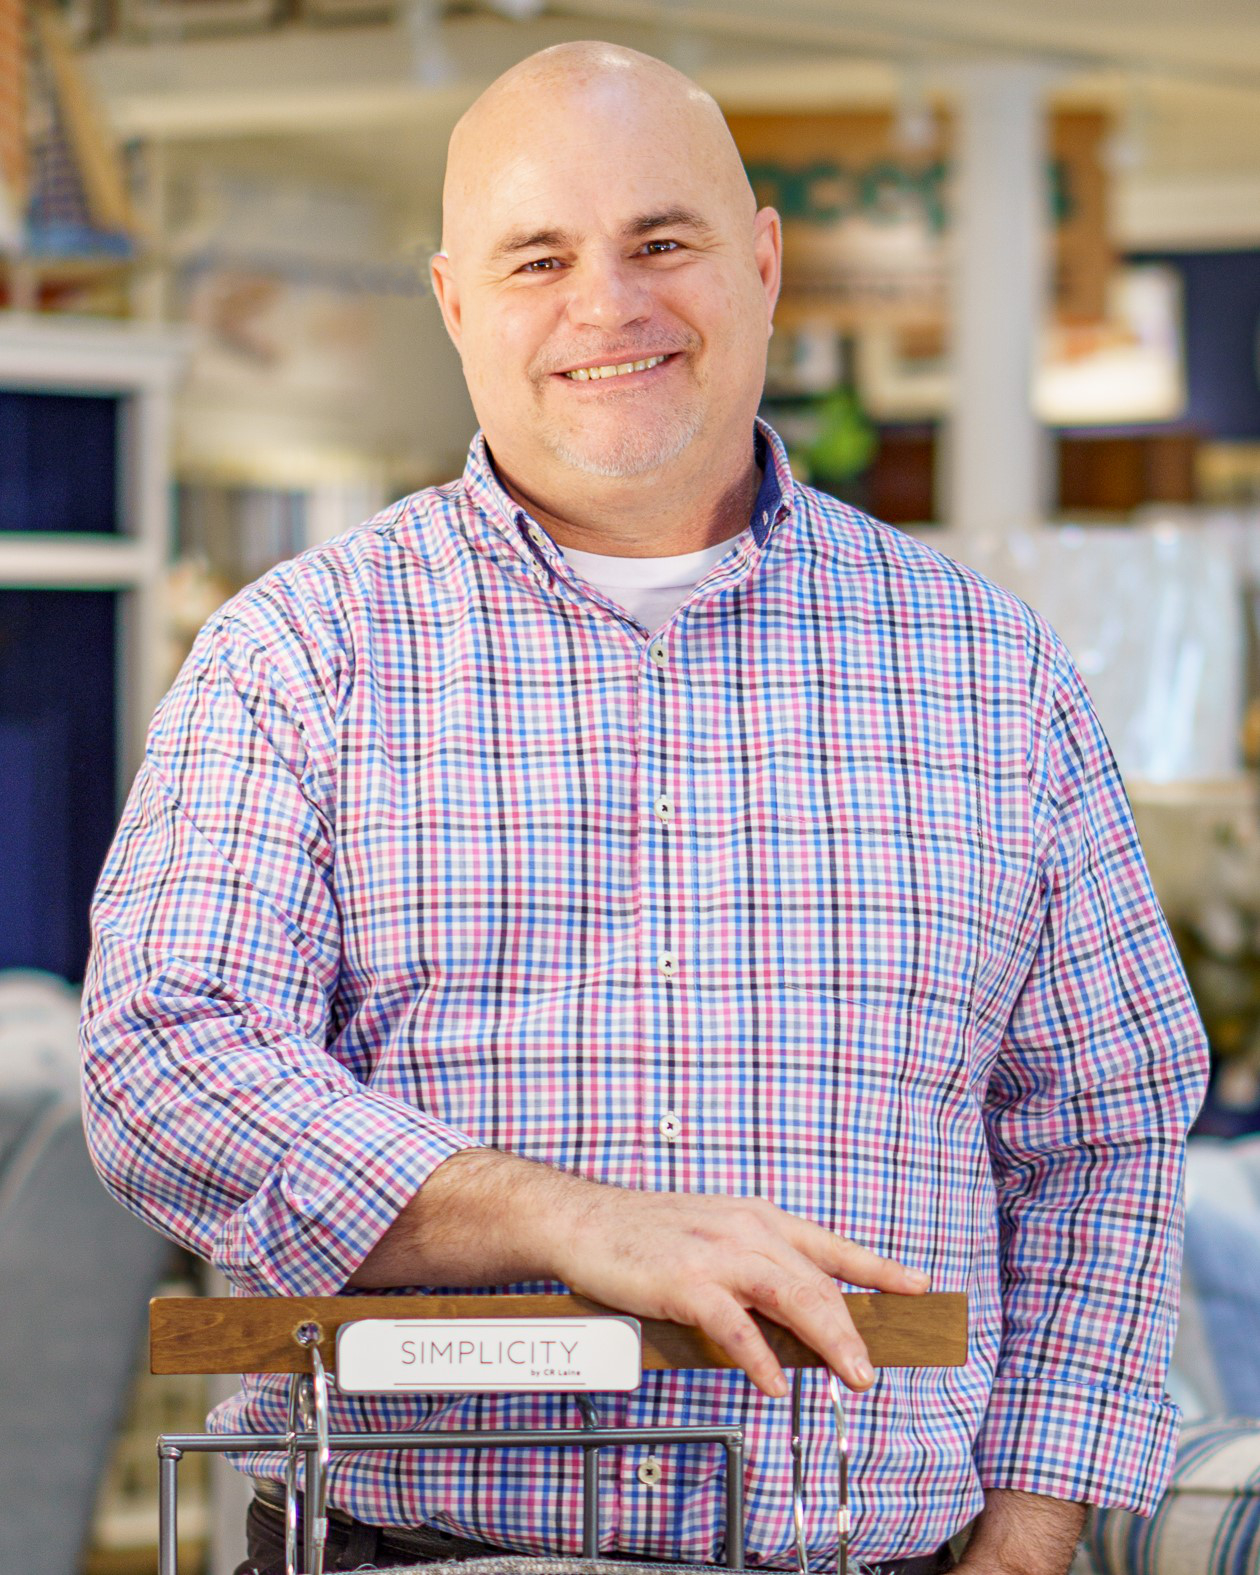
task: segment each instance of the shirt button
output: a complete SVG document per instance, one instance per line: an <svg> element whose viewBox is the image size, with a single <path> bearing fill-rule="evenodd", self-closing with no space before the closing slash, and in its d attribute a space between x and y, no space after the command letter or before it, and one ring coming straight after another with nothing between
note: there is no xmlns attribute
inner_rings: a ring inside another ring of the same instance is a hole
<svg viewBox="0 0 1260 1575"><path fill-rule="evenodd" d="M640 1482L646 1487L653 1488L659 1485L663 1473L660 1458L650 1454L637 1468L637 1475Z"/></svg>
<svg viewBox="0 0 1260 1575"><path fill-rule="evenodd" d="M541 529L536 525L529 525L527 533L531 540L540 545L544 543L546 538Z"/></svg>
<svg viewBox="0 0 1260 1575"><path fill-rule="evenodd" d="M677 969L677 962L675 956L669 950L661 953L658 959L658 967L661 974L667 979L671 979L675 976Z"/></svg>
<svg viewBox="0 0 1260 1575"><path fill-rule="evenodd" d="M664 667L668 659L664 642L658 639L653 641L649 647L649 655L653 663L659 667Z"/></svg>
<svg viewBox="0 0 1260 1575"><path fill-rule="evenodd" d="M658 1130L661 1136L668 1142L675 1142L682 1133L682 1121L679 1115L673 1111L669 1111L658 1121Z"/></svg>
<svg viewBox="0 0 1260 1575"><path fill-rule="evenodd" d="M662 793L655 801L654 810L657 817L662 823L667 824L673 819L673 807L669 798Z"/></svg>

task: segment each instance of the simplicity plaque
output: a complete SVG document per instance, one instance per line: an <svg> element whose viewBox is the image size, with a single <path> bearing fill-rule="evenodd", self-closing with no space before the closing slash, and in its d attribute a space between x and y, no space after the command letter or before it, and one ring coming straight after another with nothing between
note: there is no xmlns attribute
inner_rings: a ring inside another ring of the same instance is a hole
<svg viewBox="0 0 1260 1575"><path fill-rule="evenodd" d="M637 1320L629 1316L550 1319L535 1318L437 1319L365 1319L340 1326L336 1349L336 1384L342 1393L509 1391L631 1391L641 1383L641 1330Z"/></svg>

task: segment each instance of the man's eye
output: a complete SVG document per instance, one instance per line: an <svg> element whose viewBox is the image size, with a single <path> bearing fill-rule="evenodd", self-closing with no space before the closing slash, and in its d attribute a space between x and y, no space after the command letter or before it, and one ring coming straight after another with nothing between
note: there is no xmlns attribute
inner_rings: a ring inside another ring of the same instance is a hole
<svg viewBox="0 0 1260 1575"><path fill-rule="evenodd" d="M520 271L528 273L536 273L554 270L560 266L559 260L553 257L546 257L529 261L523 265Z"/></svg>
<svg viewBox="0 0 1260 1575"><path fill-rule="evenodd" d="M664 239L666 240L652 240L645 243L643 250L650 255L660 255L679 250L679 245L676 241Z"/></svg>

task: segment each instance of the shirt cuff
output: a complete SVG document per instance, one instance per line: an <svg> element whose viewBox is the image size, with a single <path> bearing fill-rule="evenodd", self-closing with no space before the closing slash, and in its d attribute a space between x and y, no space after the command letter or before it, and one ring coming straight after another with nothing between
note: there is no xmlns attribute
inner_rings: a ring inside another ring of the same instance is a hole
<svg viewBox="0 0 1260 1575"><path fill-rule="evenodd" d="M1121 1506L1143 1516L1152 1514L1170 1479L1180 1423L1179 1407L1166 1398L1056 1382L1000 1377L995 1381L976 1451L976 1469L984 1488L1014 1489L1097 1506Z"/></svg>
<svg viewBox="0 0 1260 1575"><path fill-rule="evenodd" d="M228 1218L214 1243L212 1260L239 1289L254 1295L316 1296L338 1294L413 1195L440 1164L457 1152L481 1146L473 1139L403 1103L365 1091L345 1096L321 1108L254 1195Z"/></svg>

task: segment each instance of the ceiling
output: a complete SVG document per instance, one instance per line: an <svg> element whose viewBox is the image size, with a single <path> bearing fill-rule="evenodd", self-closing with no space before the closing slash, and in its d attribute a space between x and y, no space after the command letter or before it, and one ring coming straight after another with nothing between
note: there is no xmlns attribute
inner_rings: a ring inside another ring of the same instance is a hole
<svg viewBox="0 0 1260 1575"><path fill-rule="evenodd" d="M487 0L479 5L406 0L409 9L391 21L347 26L284 24L247 36L104 42L86 56L120 133L164 148L168 169L220 166L272 175L297 172L373 192L421 228L434 209L448 127L485 84L518 58L563 38L604 37L663 55L696 77L730 110L776 110L893 104L908 93L948 102L968 64L995 59L1038 62L1056 102L1104 105L1118 118L1116 178L1131 224L1170 223L1193 210L1196 224L1260 239L1260 4L1251 0L1092 0L1057 0L1049 7L1018 0L779 0L771 7L762 0Z"/></svg>

